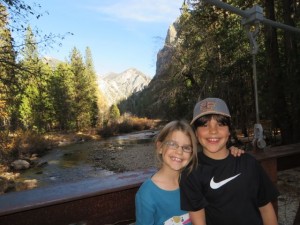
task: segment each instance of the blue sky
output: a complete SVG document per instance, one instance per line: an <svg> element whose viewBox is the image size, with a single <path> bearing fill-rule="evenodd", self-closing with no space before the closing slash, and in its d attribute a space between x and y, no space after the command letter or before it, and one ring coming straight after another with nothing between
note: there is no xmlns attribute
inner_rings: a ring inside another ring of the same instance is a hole
<svg viewBox="0 0 300 225"><path fill-rule="evenodd" d="M93 58L96 71L100 75L104 75L110 72L120 73L129 68L134 67L152 78L155 74L156 60L156 55L159 49L163 47L164 40L166 36L168 28L180 14L180 10L183 0L80 0L39 0L38 3L42 6L42 11L46 11L50 14L45 14L39 20L33 19L29 22L34 29L35 25L45 33L64 34L69 31L75 35L67 35L63 41L61 47L57 46L53 49L49 49L41 54L63 60L68 58L73 47L76 47L84 56L84 51L87 46L91 48Z"/></svg>

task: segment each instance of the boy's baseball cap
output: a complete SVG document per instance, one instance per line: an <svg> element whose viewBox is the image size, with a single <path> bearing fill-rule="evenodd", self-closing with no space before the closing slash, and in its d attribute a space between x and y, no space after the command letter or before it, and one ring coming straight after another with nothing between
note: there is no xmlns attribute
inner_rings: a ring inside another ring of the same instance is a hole
<svg viewBox="0 0 300 225"><path fill-rule="evenodd" d="M212 114L217 114L229 117L231 117L230 113L226 104L222 99L216 98L207 98L197 103L194 108L193 114L193 118L190 124L192 125L197 119L205 115Z"/></svg>

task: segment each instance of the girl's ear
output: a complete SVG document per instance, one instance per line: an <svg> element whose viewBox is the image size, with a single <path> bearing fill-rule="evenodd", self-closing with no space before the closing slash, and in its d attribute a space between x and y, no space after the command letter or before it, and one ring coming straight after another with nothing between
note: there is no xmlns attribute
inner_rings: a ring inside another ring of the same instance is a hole
<svg viewBox="0 0 300 225"><path fill-rule="evenodd" d="M162 147L163 143L159 141L159 142L156 143L156 148L159 154L162 154Z"/></svg>

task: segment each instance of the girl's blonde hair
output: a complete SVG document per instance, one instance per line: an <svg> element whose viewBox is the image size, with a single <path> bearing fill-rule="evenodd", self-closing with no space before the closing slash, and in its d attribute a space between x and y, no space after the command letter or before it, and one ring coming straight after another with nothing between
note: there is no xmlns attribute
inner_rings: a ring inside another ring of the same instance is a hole
<svg viewBox="0 0 300 225"><path fill-rule="evenodd" d="M196 167L198 163L197 152L197 140L194 132L192 128L189 124L189 123L184 120L174 120L165 125L157 135L155 139L155 146L157 147L158 142L159 142L163 143L169 135L176 131L180 131L187 135L190 138L192 146L192 150L191 157L190 161L186 167L188 170L188 172L190 172ZM161 167L163 162L162 153L161 155L157 149L156 150L156 157L158 162L158 166Z"/></svg>

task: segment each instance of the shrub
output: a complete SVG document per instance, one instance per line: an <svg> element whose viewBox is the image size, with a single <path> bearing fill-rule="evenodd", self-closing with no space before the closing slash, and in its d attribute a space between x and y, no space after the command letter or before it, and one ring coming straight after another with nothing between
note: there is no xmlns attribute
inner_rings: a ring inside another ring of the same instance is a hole
<svg viewBox="0 0 300 225"><path fill-rule="evenodd" d="M19 157L31 155L31 154L36 153L40 155L44 154L49 148L50 142L41 135L31 131L18 131L13 139L12 144L10 151L10 154L15 157Z"/></svg>
<svg viewBox="0 0 300 225"><path fill-rule="evenodd" d="M140 131L155 128L157 124L157 120L152 120L145 118L140 118L132 116L124 115L126 116L123 116L119 119L115 121L109 122L106 126L101 129L98 130L98 134L102 136L103 137L107 137L115 135L122 133L128 133L136 131Z"/></svg>

